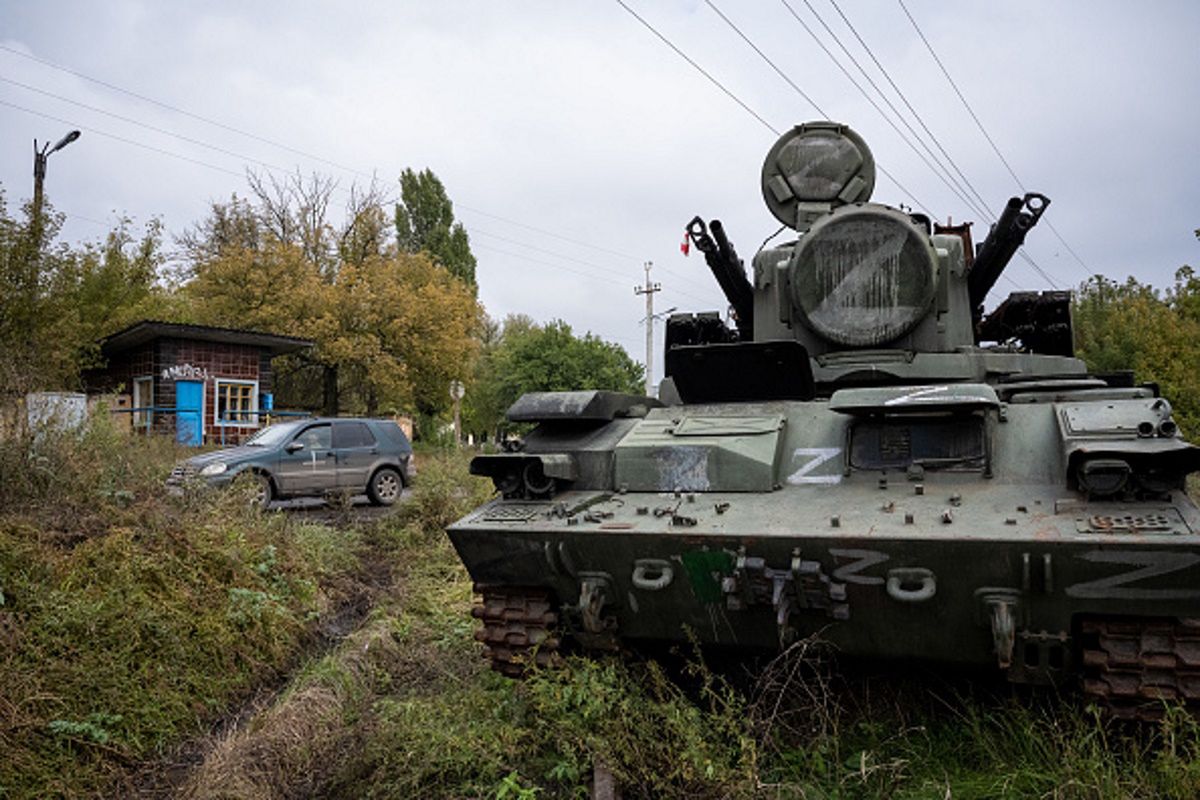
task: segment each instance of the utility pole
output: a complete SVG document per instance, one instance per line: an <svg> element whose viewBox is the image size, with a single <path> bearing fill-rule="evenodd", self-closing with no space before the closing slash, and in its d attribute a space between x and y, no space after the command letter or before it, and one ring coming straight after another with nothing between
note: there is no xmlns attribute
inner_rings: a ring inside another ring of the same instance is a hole
<svg viewBox="0 0 1200 800"><path fill-rule="evenodd" d="M51 147L49 140L39 149L37 140L33 140L34 152L33 223L35 232L36 244L40 248L41 240L43 196L43 184L45 179L47 162L50 155L65 147L80 137L80 131L72 130Z"/></svg>
<svg viewBox="0 0 1200 800"><path fill-rule="evenodd" d="M654 320L653 305L653 294L661 290L661 284L651 282L650 277L652 262L647 261L644 265L645 275L645 286L634 286L635 294L645 295L646 307L645 325L646 329L646 359L645 392L646 396L652 396L653 384L653 324Z"/></svg>

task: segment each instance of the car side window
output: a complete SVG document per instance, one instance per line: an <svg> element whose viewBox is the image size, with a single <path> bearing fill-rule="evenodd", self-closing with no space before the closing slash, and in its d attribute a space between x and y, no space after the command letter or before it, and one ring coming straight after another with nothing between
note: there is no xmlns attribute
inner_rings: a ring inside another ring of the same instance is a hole
<svg viewBox="0 0 1200 800"><path fill-rule="evenodd" d="M343 422L334 424L334 446L338 448L368 447L376 444L375 438L365 423L359 422Z"/></svg>
<svg viewBox="0 0 1200 800"><path fill-rule="evenodd" d="M322 425L312 426L306 429L296 437L293 441L303 444L306 451L329 449L331 446L331 430L330 425Z"/></svg>

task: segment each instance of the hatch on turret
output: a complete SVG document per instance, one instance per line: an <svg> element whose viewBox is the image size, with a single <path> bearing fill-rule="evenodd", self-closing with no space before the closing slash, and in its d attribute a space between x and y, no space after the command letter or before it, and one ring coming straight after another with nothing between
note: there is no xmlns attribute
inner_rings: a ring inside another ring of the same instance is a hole
<svg viewBox="0 0 1200 800"><path fill-rule="evenodd" d="M765 201L772 214L786 226L802 231L815 219L841 205L865 202L870 199L875 184L875 163L870 150L863 139L847 126L826 120L798 125L779 139L771 149L764 163L761 182Z"/></svg>

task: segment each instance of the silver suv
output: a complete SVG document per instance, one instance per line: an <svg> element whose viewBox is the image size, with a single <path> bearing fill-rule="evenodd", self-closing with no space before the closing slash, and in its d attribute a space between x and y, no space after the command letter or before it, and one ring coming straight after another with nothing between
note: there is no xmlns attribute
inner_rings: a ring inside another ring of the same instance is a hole
<svg viewBox="0 0 1200 800"><path fill-rule="evenodd" d="M269 425L239 446L195 456L177 466L167 480L168 486L182 486L185 481L199 479L212 486L225 486L242 476L252 476L258 488L258 500L264 507L275 499L305 496L321 496L334 492L365 493L373 505L392 505L415 475L411 444L395 421L378 419L314 418Z"/></svg>

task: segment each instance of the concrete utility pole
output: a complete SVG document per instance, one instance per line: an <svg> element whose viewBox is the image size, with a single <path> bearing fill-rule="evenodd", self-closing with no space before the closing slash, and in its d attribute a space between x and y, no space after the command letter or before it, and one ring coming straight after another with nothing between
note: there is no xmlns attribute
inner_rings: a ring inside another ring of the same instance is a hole
<svg viewBox="0 0 1200 800"><path fill-rule="evenodd" d="M652 396L653 384L653 324L654 320L653 305L653 294L661 290L661 284L651 282L650 277L652 262L647 261L644 265L645 275L645 285L634 288L635 294L645 295L646 307L645 325L646 329L646 359L645 392L646 396Z"/></svg>

